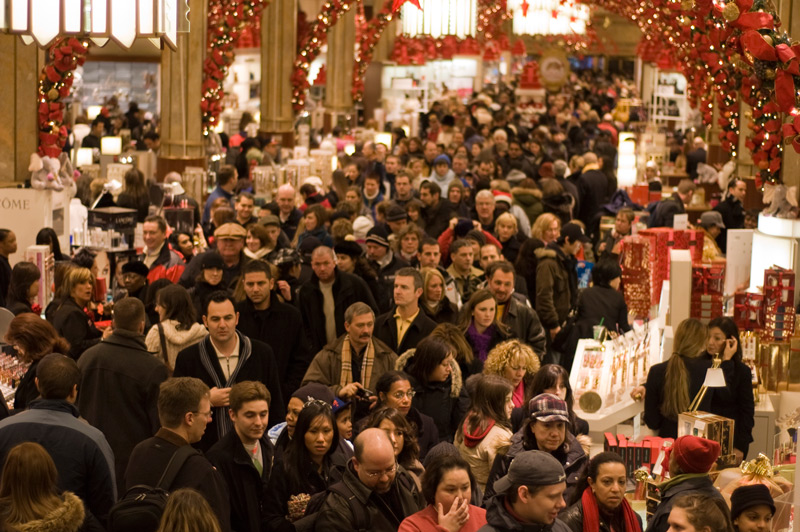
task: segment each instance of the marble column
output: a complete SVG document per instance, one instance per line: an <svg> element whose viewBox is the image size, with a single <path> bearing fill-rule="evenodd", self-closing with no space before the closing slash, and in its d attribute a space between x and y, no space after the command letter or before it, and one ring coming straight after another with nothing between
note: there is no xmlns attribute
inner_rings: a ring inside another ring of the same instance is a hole
<svg viewBox="0 0 800 532"><path fill-rule="evenodd" d="M351 7L328 32L328 49L326 59L326 82L325 105L326 110L335 113L344 113L352 110L353 102L351 93L355 46L355 23L356 7Z"/></svg>
<svg viewBox="0 0 800 532"><path fill-rule="evenodd" d="M200 106L203 71L203 63L206 53L207 13L207 2L203 0L189 0L189 11L190 32L178 34L177 51L166 46L162 52L161 65L161 147L159 155L157 176L160 180L169 171L182 171L187 166L198 166L205 167L205 146Z"/></svg>
<svg viewBox="0 0 800 532"><path fill-rule="evenodd" d="M25 45L17 35L0 34L0 48L3 52L0 56L0 84L3 96L0 100L0 113L6 125L0 128L0 181L5 182L11 181L22 182L31 176L28 170L30 157L38 148L37 98L39 73L44 65L45 52L34 44Z"/></svg>
<svg viewBox="0 0 800 532"><path fill-rule="evenodd" d="M295 57L297 17L297 0L271 1L262 14L261 33L261 109L260 129L263 133L282 136L283 146L292 146L294 142L293 128L294 114L292 107L292 91L291 76Z"/></svg>

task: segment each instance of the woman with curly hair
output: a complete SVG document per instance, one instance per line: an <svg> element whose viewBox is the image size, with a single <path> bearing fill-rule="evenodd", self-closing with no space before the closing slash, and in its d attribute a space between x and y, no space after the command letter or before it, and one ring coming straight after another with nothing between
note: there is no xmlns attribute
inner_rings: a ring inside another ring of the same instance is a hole
<svg viewBox="0 0 800 532"><path fill-rule="evenodd" d="M461 455L469 463L477 483L481 490L485 489L490 470L496 456L505 453L509 446L512 433L510 429L510 416L513 408L512 397L512 387L507 379L494 375L483 375L478 377L475 389L472 395L470 409L460 430L456 432L454 442Z"/></svg>
<svg viewBox="0 0 800 532"><path fill-rule="evenodd" d="M424 469L419 459L419 447L415 432L403 413L397 409L389 407L383 407L376 410L368 417L364 428L377 428L385 431L393 446L396 459L398 464L411 473L418 485Z"/></svg>
<svg viewBox="0 0 800 532"><path fill-rule="evenodd" d="M531 384L537 371L540 367L540 362L533 349L515 338L501 343L491 350L484 364L483 374L488 375L495 375L506 378L511 384L513 391L512 398L515 409L523 406L526 402L526 390Z"/></svg>

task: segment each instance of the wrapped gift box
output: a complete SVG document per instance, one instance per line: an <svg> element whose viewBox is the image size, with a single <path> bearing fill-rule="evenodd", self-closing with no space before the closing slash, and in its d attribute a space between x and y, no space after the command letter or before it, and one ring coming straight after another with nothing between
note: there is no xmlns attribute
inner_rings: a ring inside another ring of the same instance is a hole
<svg viewBox="0 0 800 532"><path fill-rule="evenodd" d="M717 462L722 466L729 465L733 452L734 420L706 412L700 411L694 412L686 412L679 414L678 421L678 436L691 435L700 437L719 442L721 449L720 457Z"/></svg>
<svg viewBox="0 0 800 532"><path fill-rule="evenodd" d="M696 294L722 296L724 292L725 272L725 261L716 261L709 263L697 263L692 266L692 295Z"/></svg>
<svg viewBox="0 0 800 532"><path fill-rule="evenodd" d="M723 315L723 295L705 295L693 293L690 306L690 317L697 319L707 324L710 320Z"/></svg>
<svg viewBox="0 0 800 532"><path fill-rule="evenodd" d="M761 381L763 387L766 392L777 393L782 384L787 382L789 377L789 364L791 349L790 342L774 341L767 339L763 339L760 345L757 362Z"/></svg>
<svg viewBox="0 0 800 532"><path fill-rule="evenodd" d="M790 306L779 306L775 307L767 307L765 311L765 315L764 332L767 337L774 340L787 340L794 334L795 326L795 309Z"/></svg>
<svg viewBox="0 0 800 532"><path fill-rule="evenodd" d="M629 310L635 317L648 318L652 307L652 277L651 273L652 267L650 259L650 239L638 236L628 236L623 239L621 253L622 289Z"/></svg>
<svg viewBox="0 0 800 532"><path fill-rule="evenodd" d="M749 292L737 292L734 296L734 320L737 326L741 330L759 330L764 328L766 315L764 305L764 294Z"/></svg>
<svg viewBox="0 0 800 532"><path fill-rule="evenodd" d="M773 265L772 268L765 270L763 290L768 307L773 306L785 306L794 307L795 303L794 299L795 273L791 270L784 269Z"/></svg>
<svg viewBox="0 0 800 532"><path fill-rule="evenodd" d="M670 279L670 249L685 249L690 251L694 263L702 260L703 235L702 231L690 230L676 230L669 228L651 228L638 232L639 236L650 240L649 255L651 266L651 281L652 305L659 304L663 281Z"/></svg>

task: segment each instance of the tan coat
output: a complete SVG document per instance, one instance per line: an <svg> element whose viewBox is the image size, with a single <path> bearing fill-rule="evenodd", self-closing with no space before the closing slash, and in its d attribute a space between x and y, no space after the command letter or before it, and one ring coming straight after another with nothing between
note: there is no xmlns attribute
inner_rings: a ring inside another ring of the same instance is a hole
<svg viewBox="0 0 800 532"><path fill-rule="evenodd" d="M509 447L512 434L511 430L495 424L477 446L471 448L466 446L461 432L457 433L455 440L455 444L460 454L469 464L476 481L483 492L485 489L486 485L492 465L497 455L504 455L507 451Z"/></svg>
<svg viewBox="0 0 800 532"><path fill-rule="evenodd" d="M339 397L341 370L341 353L344 340L348 335L344 334L323 348L314 358L306 372L301 385L311 382L321 383L329 387L335 396ZM374 387L378 380L384 373L393 370L398 356L384 343L373 336L374 348L374 358L370 386Z"/></svg>
<svg viewBox="0 0 800 532"><path fill-rule="evenodd" d="M174 368L175 362L180 351L203 340L208 335L208 331L202 324L196 323L188 330L178 330L176 326L178 322L175 320L165 320L162 324L167 345L168 366L171 372ZM154 325L148 332L145 339L145 343L148 350L154 353L159 359L164 360L164 355L162 349L158 326Z"/></svg>

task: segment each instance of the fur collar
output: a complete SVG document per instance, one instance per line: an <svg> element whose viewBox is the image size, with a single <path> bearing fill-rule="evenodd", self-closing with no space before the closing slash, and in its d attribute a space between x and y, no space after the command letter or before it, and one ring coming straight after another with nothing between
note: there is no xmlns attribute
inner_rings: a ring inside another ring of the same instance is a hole
<svg viewBox="0 0 800 532"><path fill-rule="evenodd" d="M546 247L538 248L534 251L536 258L540 260L546 258L550 258L557 259L557 254L555 250L550 249Z"/></svg>
<svg viewBox="0 0 800 532"><path fill-rule="evenodd" d="M85 511L82 501L74 494L70 492L63 492L63 503L51 512L40 519L35 520L20 524L15 524L15 527L21 532L77 532L83 524L85 516Z"/></svg>
<svg viewBox="0 0 800 532"><path fill-rule="evenodd" d="M538 189L521 187L522 186L517 186L512 188L511 193L513 197L524 195L533 196L539 199L543 197L542 191Z"/></svg>
<svg viewBox="0 0 800 532"><path fill-rule="evenodd" d="M455 360L450 361L451 369L451 378L450 397L456 398L459 397L463 384L461 372L460 368ZM411 348L399 356L395 364L395 370L404 371L409 362L415 353L415 349Z"/></svg>

